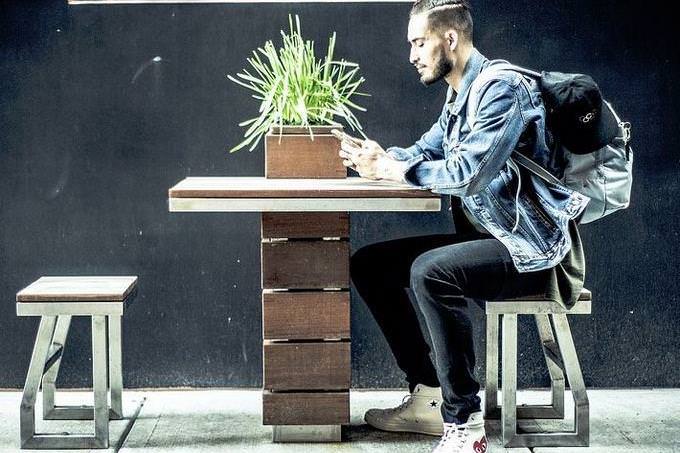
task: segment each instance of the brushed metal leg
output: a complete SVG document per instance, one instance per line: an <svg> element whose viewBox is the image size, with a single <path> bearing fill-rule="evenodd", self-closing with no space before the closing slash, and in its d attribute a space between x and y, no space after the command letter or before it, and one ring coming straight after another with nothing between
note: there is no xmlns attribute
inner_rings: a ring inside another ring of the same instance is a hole
<svg viewBox="0 0 680 453"><path fill-rule="evenodd" d="M47 420L52 419L51 417L55 409L55 401L56 383L61 363L62 357L61 355L47 371L42 378L43 404L43 418ZM64 348L67 339L72 317L69 315L62 315L57 317L56 327L51 342L51 349Z"/></svg>
<svg viewBox="0 0 680 453"><path fill-rule="evenodd" d="M485 419L498 419L500 416L500 409L498 406L498 383L499 345L499 315L493 314L486 316L486 362L485 397L485 411L484 415Z"/></svg>
<svg viewBox="0 0 680 453"><path fill-rule="evenodd" d="M562 314L552 315L555 331L564 362L565 370L574 401L575 409L575 445L585 446L589 445L589 402L583 377L569 325L566 315Z"/></svg>
<svg viewBox="0 0 680 453"><path fill-rule="evenodd" d="M123 383L122 376L122 367L121 316L108 316L109 352L109 377L111 397L111 419L123 419L122 396Z"/></svg>
<svg viewBox="0 0 680 453"><path fill-rule="evenodd" d="M565 381L561 366L562 366L559 356L559 349L555 341L551 324L548 315L542 314L536 314L534 316L542 347L544 357L550 375L551 383L551 405L529 405L518 407L518 419L564 419L564 401Z"/></svg>
<svg viewBox="0 0 680 453"><path fill-rule="evenodd" d="M109 416L107 382L108 372L107 342L106 333L107 324L106 323L106 316L92 316L92 358L94 402L95 441L99 448L108 448L109 442Z"/></svg>
<svg viewBox="0 0 680 453"><path fill-rule="evenodd" d="M35 404L48 352L50 346L56 323L56 316L43 316L41 318L30 362L21 402L20 411L20 438L22 448L26 448L35 434Z"/></svg>
<svg viewBox="0 0 680 453"><path fill-rule="evenodd" d="M502 392L503 400L501 408L502 434L503 443L506 447L513 437L515 437L517 428L516 394L517 380L517 314L503 314L502 319Z"/></svg>

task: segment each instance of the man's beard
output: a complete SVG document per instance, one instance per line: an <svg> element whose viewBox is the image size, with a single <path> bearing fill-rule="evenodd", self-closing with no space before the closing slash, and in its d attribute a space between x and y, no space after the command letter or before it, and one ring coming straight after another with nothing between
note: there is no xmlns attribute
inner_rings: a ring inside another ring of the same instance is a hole
<svg viewBox="0 0 680 453"><path fill-rule="evenodd" d="M426 86L431 85L441 80L447 76L453 69L453 65L447 58L444 50L441 50L439 57L435 65L432 75L428 78L421 78L421 82Z"/></svg>

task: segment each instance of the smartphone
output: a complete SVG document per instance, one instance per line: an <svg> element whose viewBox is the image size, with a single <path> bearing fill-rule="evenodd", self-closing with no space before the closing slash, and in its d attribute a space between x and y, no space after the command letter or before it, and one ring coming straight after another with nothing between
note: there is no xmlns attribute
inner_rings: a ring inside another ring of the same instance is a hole
<svg viewBox="0 0 680 453"><path fill-rule="evenodd" d="M335 137L342 141L343 140L360 147L361 146L363 145L364 140L350 136L344 132L337 129L332 129L331 132Z"/></svg>

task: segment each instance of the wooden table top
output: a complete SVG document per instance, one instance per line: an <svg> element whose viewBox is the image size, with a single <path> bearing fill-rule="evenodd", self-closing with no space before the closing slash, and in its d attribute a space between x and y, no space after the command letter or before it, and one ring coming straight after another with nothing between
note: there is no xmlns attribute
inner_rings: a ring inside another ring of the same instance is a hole
<svg viewBox="0 0 680 453"><path fill-rule="evenodd" d="M441 207L440 195L405 184L354 177L342 179L279 179L260 177L188 177L169 189L169 210L173 212L305 212L342 211L439 211Z"/></svg>
<svg viewBox="0 0 680 453"><path fill-rule="evenodd" d="M437 194L405 184L392 182L371 180L358 177L350 177L343 179L270 179L263 177L187 177L169 190L169 198L342 198L346 197L359 198L440 198Z"/></svg>

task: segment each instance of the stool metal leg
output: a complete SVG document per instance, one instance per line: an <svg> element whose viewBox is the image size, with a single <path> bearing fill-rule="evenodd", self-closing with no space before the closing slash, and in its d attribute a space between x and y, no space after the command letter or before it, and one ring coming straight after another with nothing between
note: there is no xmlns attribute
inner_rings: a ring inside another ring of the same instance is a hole
<svg viewBox="0 0 680 453"><path fill-rule="evenodd" d="M516 416L518 420L529 419L564 419L564 397L565 383L559 351L553 335L552 328L548 315L535 315L536 324L543 347L543 352L551 379L551 405L524 405L517 407ZM486 355L485 413L485 419L500 419L501 411L498 402L498 374L499 319L501 315L491 314L487 316Z"/></svg>
<svg viewBox="0 0 680 453"><path fill-rule="evenodd" d="M503 443L505 447L555 447L588 446L589 442L589 406L584 382L567 319L565 314L551 314L559 347L559 357L555 360L563 362L564 369L570 385L575 404L575 431L559 432L540 432L518 433L516 411L505 405L516 404L516 390L517 342L516 319L506 319L517 315L503 314L503 405L501 409Z"/></svg>
<svg viewBox="0 0 680 453"><path fill-rule="evenodd" d="M575 429L574 433L575 437L573 445L589 446L589 403L581 369L567 318L565 314L554 314L552 316L555 327L555 331L564 362L566 372L575 405Z"/></svg>
<svg viewBox="0 0 680 453"><path fill-rule="evenodd" d="M58 375L61 357L48 367L43 380L43 419L48 420L94 420L94 406L86 405L79 405L59 406L55 405L56 380ZM109 332L105 334L109 356L106 369L110 375L109 384L111 391L111 407L109 411L109 420L118 420L123 419L122 406L122 378L120 354L120 316L114 316L119 322L114 321L113 326L105 323L105 328ZM57 319L57 323L50 351L59 345L64 346L72 316L60 315Z"/></svg>
<svg viewBox="0 0 680 453"><path fill-rule="evenodd" d="M123 419L122 398L122 391L123 387L122 374L121 316L108 316L109 348L109 379L111 395L111 410L110 419Z"/></svg>
<svg viewBox="0 0 680 453"><path fill-rule="evenodd" d="M485 397L485 411L484 415L486 419L498 419L500 416L500 409L498 405L498 370L499 358L498 354L499 338L499 322L500 316L495 314L486 315L487 320L486 325L486 362Z"/></svg>
<svg viewBox="0 0 680 453"><path fill-rule="evenodd" d="M516 390L517 384L517 314L505 314L501 316L503 321L502 336L502 392L503 400L501 408L502 432L502 439L507 443L516 436L517 424Z"/></svg>
<svg viewBox="0 0 680 453"><path fill-rule="evenodd" d="M51 362L47 356L54 335L58 317L52 316L43 316L39 329L23 396L20 414L21 444L22 448L39 449L82 449L109 448L109 416L107 382L107 359L106 316L92 316L93 383L95 404L93 409L89 407L90 419L94 418L95 430L94 436L73 435L65 434L35 434L35 400L43 373L52 371ZM62 408L56 407L53 414L58 414L59 419L85 419L85 417L73 417L72 414L81 415L87 408Z"/></svg>
<svg viewBox="0 0 680 453"><path fill-rule="evenodd" d="M56 316L43 316L41 318L23 392L20 410L20 436L22 448L34 448L35 428L35 404L48 352L50 346L56 323Z"/></svg>
<svg viewBox="0 0 680 453"><path fill-rule="evenodd" d="M53 364L47 370L42 379L43 403L43 418L47 420L52 419L59 419L59 417L54 417L55 409L55 401L56 383L62 359L61 353ZM56 327L51 342L51 349L57 350L58 349L64 350L72 317L68 315L62 315L57 317Z"/></svg>
<svg viewBox="0 0 680 453"><path fill-rule="evenodd" d="M543 352L551 381L551 405L531 405L523 406L518 408L518 418L523 419L564 419L564 401L565 381L561 366L561 360L559 357L559 349L555 341L551 324L548 315L538 314L534 316L542 347Z"/></svg>
<svg viewBox="0 0 680 453"><path fill-rule="evenodd" d="M108 448L109 442L109 416L107 382L108 354L107 347L106 316L92 316L92 356L93 378L94 402L95 442L99 448Z"/></svg>

